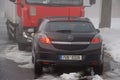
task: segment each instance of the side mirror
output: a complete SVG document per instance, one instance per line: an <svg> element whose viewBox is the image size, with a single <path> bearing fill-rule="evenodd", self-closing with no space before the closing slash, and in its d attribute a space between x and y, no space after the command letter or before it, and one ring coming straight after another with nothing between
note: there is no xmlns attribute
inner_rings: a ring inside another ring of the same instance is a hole
<svg viewBox="0 0 120 80"><path fill-rule="evenodd" d="M96 3L96 0L89 0L91 6L92 5Z"/></svg>
<svg viewBox="0 0 120 80"><path fill-rule="evenodd" d="M100 30L98 29L95 30L99 33L100 33Z"/></svg>
<svg viewBox="0 0 120 80"><path fill-rule="evenodd" d="M9 0L12 2L16 2L16 0Z"/></svg>

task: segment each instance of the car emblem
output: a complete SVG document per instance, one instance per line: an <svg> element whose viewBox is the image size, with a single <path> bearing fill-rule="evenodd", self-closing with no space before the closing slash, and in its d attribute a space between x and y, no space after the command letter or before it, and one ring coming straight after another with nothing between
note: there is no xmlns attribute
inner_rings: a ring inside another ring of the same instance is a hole
<svg viewBox="0 0 120 80"><path fill-rule="evenodd" d="M73 41L74 37L71 35L69 35L68 38L69 41Z"/></svg>

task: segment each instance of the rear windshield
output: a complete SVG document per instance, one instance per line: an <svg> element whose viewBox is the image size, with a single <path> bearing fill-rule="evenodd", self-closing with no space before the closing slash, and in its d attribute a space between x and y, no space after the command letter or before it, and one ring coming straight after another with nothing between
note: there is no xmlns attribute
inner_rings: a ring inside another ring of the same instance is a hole
<svg viewBox="0 0 120 80"><path fill-rule="evenodd" d="M68 32L72 32L76 33L87 32L94 32L95 30L95 29L91 23L87 22L49 22L46 28L46 31L49 32L63 32L61 33Z"/></svg>
<svg viewBox="0 0 120 80"><path fill-rule="evenodd" d="M29 3L39 4L52 5L71 5L75 6L82 5L83 1L81 0L26 0L28 4Z"/></svg>

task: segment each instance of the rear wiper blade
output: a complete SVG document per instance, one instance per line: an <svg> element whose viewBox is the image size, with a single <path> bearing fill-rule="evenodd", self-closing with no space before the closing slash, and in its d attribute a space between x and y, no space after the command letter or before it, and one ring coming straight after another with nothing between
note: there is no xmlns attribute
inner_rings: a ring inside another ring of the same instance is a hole
<svg viewBox="0 0 120 80"><path fill-rule="evenodd" d="M69 30L58 30L55 32L67 33L71 33L73 31Z"/></svg>

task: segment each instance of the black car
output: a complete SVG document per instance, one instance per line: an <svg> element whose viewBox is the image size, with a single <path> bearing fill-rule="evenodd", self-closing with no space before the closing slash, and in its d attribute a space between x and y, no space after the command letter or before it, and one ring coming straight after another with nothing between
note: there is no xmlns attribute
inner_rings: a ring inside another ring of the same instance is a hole
<svg viewBox="0 0 120 80"><path fill-rule="evenodd" d="M99 30L94 28L93 24L91 22L88 18L70 17L47 17L49 18L45 18L41 24L38 31L34 36L32 46L32 60L34 64L34 68L35 74L39 74L42 72L42 68L45 66L71 66L82 67L86 68L91 67L93 68L95 73L98 74L102 74L103 70L103 58L104 56L103 51L102 40L99 33L101 32Z"/></svg>

